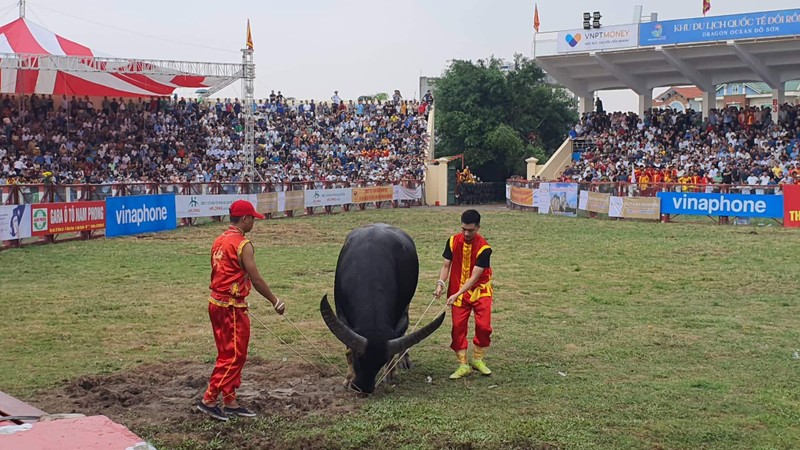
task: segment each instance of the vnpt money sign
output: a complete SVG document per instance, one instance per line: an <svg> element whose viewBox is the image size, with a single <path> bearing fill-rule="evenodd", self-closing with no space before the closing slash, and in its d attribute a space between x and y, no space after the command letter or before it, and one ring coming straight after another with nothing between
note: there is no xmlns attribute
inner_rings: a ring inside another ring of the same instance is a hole
<svg viewBox="0 0 800 450"><path fill-rule="evenodd" d="M572 47L573 47L577 46L580 41L581 41L582 37L580 33L576 33L575 35L567 34L565 37L566 42Z"/></svg>

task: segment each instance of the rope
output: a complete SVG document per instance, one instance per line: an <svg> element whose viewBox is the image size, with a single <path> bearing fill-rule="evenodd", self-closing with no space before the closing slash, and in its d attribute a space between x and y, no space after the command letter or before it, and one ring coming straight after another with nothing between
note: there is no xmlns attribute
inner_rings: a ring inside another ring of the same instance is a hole
<svg viewBox="0 0 800 450"><path fill-rule="evenodd" d="M308 343L325 359L327 363L333 367L344 377L346 377L344 373L326 357L324 353L295 325L284 313L283 318L304 338L305 338Z"/></svg>
<svg viewBox="0 0 800 450"><path fill-rule="evenodd" d="M255 319L259 323L269 332L274 336L283 344L291 350L304 361L310 365L321 374L327 376L328 374L322 370L315 364L308 360L291 345L284 340L271 329L258 317L249 310L249 315ZM331 366L347 381L347 376L335 365L311 342L309 338L302 333L296 325L287 318L284 313L283 317L301 334L328 363ZM362 393L362 391L351 386L349 382L347 382L346 385L347 389L357 393Z"/></svg>
<svg viewBox="0 0 800 450"><path fill-rule="evenodd" d="M274 332L257 316L252 313L252 311L249 311L249 315L252 317L258 322L268 331L274 336L283 344L285 345L304 361L309 364L322 374L327 375L324 371L321 370L318 366L307 359L295 349Z"/></svg>
<svg viewBox="0 0 800 450"><path fill-rule="evenodd" d="M389 368L385 369L383 374L376 384L376 389L380 384L402 359L409 351L411 349L406 349L400 356L396 358ZM416 329L420 322L432 305L437 298L433 297L431 301L421 315L409 334L413 333ZM446 303L443 307L436 315L437 316L446 310L449 307Z"/></svg>

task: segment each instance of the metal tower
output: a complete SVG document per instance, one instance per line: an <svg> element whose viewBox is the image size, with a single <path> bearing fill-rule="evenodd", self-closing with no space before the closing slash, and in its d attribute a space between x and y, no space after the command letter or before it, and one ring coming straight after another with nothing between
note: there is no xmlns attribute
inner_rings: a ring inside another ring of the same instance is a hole
<svg viewBox="0 0 800 450"><path fill-rule="evenodd" d="M263 177L255 170L255 117L253 109L255 104L254 93L255 65L253 61L253 48L246 48L242 50L243 56L242 62L243 68L243 76L242 80L243 88L244 141L243 146L244 170L244 174L248 176L251 182L256 181L256 176L263 181Z"/></svg>

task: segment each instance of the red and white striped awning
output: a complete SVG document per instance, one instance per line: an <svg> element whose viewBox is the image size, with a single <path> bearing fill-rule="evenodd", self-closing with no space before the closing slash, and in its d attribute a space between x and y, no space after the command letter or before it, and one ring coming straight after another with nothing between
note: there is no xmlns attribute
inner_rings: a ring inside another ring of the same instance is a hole
<svg viewBox="0 0 800 450"><path fill-rule="evenodd" d="M101 57L87 47L58 35L24 18L18 18L12 22L0 27L0 54L37 55L49 55L64 57L75 57L75 70L57 68L51 58L27 58L30 69L13 69L3 68L0 72L0 93L59 95L143 97L171 95L176 88L209 88L229 81L231 77L206 76L167 70L158 70L158 75L140 73L146 71L152 73L154 66L148 63L113 59L99 62L91 57ZM82 70L81 64L85 65L88 70Z"/></svg>

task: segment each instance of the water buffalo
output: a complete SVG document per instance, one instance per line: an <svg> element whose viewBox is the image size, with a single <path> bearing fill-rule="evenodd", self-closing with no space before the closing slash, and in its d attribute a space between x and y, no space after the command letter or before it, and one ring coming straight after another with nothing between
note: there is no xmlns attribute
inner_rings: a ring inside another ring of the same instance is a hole
<svg viewBox="0 0 800 450"><path fill-rule="evenodd" d="M395 355L400 354L432 334L444 321L445 313L440 314L433 322L405 336L409 323L408 309L417 286L419 271L419 263L415 245L410 236L400 229L386 224L373 224L356 229L349 233L339 255L336 268L334 290L336 310L335 316L325 294L321 301L320 309L323 319L333 334L347 347L348 381L351 387L365 393L374 392L377 372Z"/></svg>

